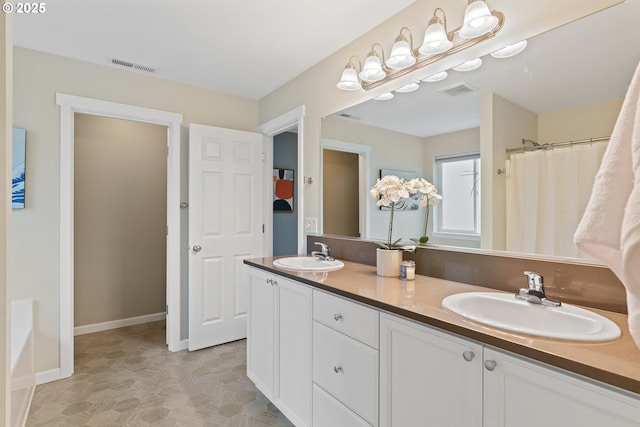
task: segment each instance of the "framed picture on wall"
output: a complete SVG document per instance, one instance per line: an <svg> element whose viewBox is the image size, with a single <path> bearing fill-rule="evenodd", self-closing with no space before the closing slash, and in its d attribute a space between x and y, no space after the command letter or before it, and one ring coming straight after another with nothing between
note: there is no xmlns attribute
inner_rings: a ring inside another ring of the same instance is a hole
<svg viewBox="0 0 640 427"><path fill-rule="evenodd" d="M273 212L279 212L290 213L294 211L294 169L278 168L273 168L273 189L274 193L273 200Z"/></svg>
<svg viewBox="0 0 640 427"><path fill-rule="evenodd" d="M397 202L395 206L396 211L408 211L418 210L421 196L418 192L415 194L411 195L410 199L402 199ZM405 180L406 181L417 177L416 172L412 171L407 171L388 169L380 169L380 178L389 175L394 175ZM381 206L379 210L390 210L390 207Z"/></svg>
<svg viewBox="0 0 640 427"><path fill-rule="evenodd" d="M12 130L12 186L11 190L12 194L12 209L21 209L25 207L25 194L26 150L26 129L14 128Z"/></svg>

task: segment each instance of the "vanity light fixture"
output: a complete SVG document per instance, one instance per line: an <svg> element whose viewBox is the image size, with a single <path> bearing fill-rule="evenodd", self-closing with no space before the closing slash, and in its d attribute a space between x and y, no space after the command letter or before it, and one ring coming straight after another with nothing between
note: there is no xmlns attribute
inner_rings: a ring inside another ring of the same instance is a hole
<svg viewBox="0 0 640 427"><path fill-rule="evenodd" d="M417 62L413 52L413 40L411 31L406 27L402 27L392 47L391 52L386 64L390 69L399 70L412 66ZM409 40L403 33L404 29L409 35Z"/></svg>
<svg viewBox="0 0 640 427"><path fill-rule="evenodd" d="M360 89L369 90L434 63L452 54L460 52L495 36L504 24L504 15L498 11L490 11L485 1L479 0L469 0L465 12L464 25L448 32L446 21L446 15L443 9L437 7L428 22L423 42L418 49L413 47L413 36L411 30L407 27L402 27L393 44L389 57L385 58L384 51L381 44L374 43L362 66L358 57L354 55L349 60L336 87L342 90L352 91ZM427 77L426 81L437 81L434 76ZM445 78L442 74L438 73L438 78Z"/></svg>
<svg viewBox="0 0 640 427"><path fill-rule="evenodd" d="M440 8L436 8L433 16L429 21L425 34L423 43L418 52L423 55L434 55L445 52L453 46L452 40L453 34L447 33L446 16L444 10ZM438 15L438 11L440 11L442 15L442 20Z"/></svg>
<svg viewBox="0 0 640 427"><path fill-rule="evenodd" d="M349 60L342 73L340 81L336 85L338 89L347 91L351 91L358 90L362 88L361 84L358 78L358 74L355 68L353 61L354 57L357 61L357 58L354 54ZM358 62L359 65L359 59Z"/></svg>
<svg viewBox="0 0 640 427"><path fill-rule="evenodd" d="M365 60L362 70L359 74L361 80L367 82L375 82L381 80L386 77L386 73L383 69L383 66L380 57L376 51L375 52L375 47L378 46L382 53L382 58L384 58L384 51L381 45L376 42L372 47L370 51Z"/></svg>
<svg viewBox="0 0 640 427"><path fill-rule="evenodd" d="M488 33L498 25L498 18L491 13L486 3L482 0L469 0L468 5L465 10L463 26L460 29L459 36L465 39L470 39L478 37Z"/></svg>
<svg viewBox="0 0 640 427"><path fill-rule="evenodd" d="M421 81L431 83L441 81L447 78L448 77L448 73L447 71L444 71L434 74L422 79Z"/></svg>
<svg viewBox="0 0 640 427"><path fill-rule="evenodd" d="M475 58L475 59L468 61L465 62L455 67L452 68L457 71L464 72L475 70L481 66L483 62L481 58Z"/></svg>
<svg viewBox="0 0 640 427"><path fill-rule="evenodd" d="M516 55L522 52L526 48L527 44L527 40L524 40L517 43L512 44L500 49L495 51L490 54L492 57L502 59L511 57Z"/></svg>
<svg viewBox="0 0 640 427"><path fill-rule="evenodd" d="M419 89L419 85L416 81L411 83L407 84L397 89L395 89L395 92L402 93L407 93L415 91Z"/></svg>
<svg viewBox="0 0 640 427"><path fill-rule="evenodd" d="M385 93L373 98L375 100L379 100L384 101L389 100L394 98L394 97L393 93L389 92Z"/></svg>

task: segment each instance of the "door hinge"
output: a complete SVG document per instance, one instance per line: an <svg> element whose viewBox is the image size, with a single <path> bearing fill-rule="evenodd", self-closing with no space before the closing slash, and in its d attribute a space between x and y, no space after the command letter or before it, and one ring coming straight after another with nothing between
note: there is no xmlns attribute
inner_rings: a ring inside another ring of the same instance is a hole
<svg viewBox="0 0 640 427"><path fill-rule="evenodd" d="M168 237L169 233L168 224L166 227L166 234Z"/></svg>
<svg viewBox="0 0 640 427"><path fill-rule="evenodd" d="M262 161L265 161L266 157L265 153L263 151L262 156Z"/></svg>
<svg viewBox="0 0 640 427"><path fill-rule="evenodd" d="M169 314L169 309L167 304L166 306L166 313L165 313L167 317Z"/></svg>
<svg viewBox="0 0 640 427"><path fill-rule="evenodd" d="M265 224L262 224L262 232L264 235L265 231Z"/></svg>

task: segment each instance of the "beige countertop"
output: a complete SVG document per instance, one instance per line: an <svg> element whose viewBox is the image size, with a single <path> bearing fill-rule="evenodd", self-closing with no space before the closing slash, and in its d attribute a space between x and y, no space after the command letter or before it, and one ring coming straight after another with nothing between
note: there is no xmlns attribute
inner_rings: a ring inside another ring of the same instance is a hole
<svg viewBox="0 0 640 427"><path fill-rule="evenodd" d="M279 274L329 292L460 335L497 348L502 349L617 387L640 394L640 350L630 337L626 315L590 308L588 309L610 319L618 325L622 332L621 338L613 341L594 343L558 340L514 333L478 324L450 312L442 307L442 300L452 294L474 291L495 291L491 289L419 275L412 281L377 276L375 267L367 265L345 261L345 267L338 271L326 273L308 273L283 270L273 266L272 261L277 258L257 258L244 261L248 265Z"/></svg>

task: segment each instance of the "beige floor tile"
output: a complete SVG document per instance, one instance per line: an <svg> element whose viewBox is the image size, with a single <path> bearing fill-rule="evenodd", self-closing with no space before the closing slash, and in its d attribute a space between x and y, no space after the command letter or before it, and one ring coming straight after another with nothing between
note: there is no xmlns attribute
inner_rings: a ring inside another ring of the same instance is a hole
<svg viewBox="0 0 640 427"><path fill-rule="evenodd" d="M165 323L161 321L75 337L75 374L70 378L37 386L27 423L30 427L43 426L65 427L69 426L106 427L168 426L189 427L252 427L293 426L267 399L256 390L253 384L246 376L246 344L244 340L193 352L184 351L172 353L167 350L165 343Z"/></svg>

